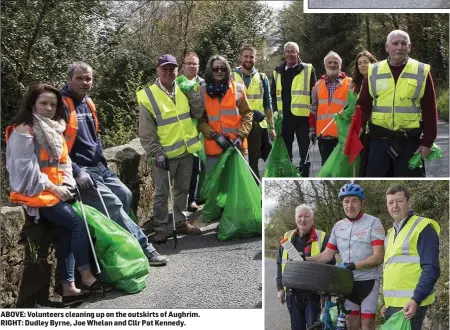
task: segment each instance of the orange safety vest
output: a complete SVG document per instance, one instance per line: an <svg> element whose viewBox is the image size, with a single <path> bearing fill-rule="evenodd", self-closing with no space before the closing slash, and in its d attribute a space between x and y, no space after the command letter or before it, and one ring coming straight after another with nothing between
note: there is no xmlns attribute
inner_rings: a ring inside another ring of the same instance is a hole
<svg viewBox="0 0 450 330"><path fill-rule="evenodd" d="M46 150L39 145L36 138L34 138L35 152L41 172L47 174L49 180L56 185L61 185L63 182L64 171L59 168L59 164L67 164L69 159L68 154L68 149L64 139L63 140L62 152L59 160L50 159L50 158ZM13 191L10 194L10 199L12 203L24 204L30 207L49 207L57 204L60 200L56 195L49 191L43 191L34 196L29 196ZM6 143L9 137L16 125L6 127Z"/></svg>
<svg viewBox="0 0 450 330"><path fill-rule="evenodd" d="M64 136L66 141L69 153L70 153L75 141L78 129L76 112L73 100L70 97L64 96L63 101L66 106L69 110L69 119L67 125L66 131L64 132ZM98 134L99 126L98 119L95 106L91 98L87 97L87 103L89 108L93 116L94 120L96 133Z"/></svg>
<svg viewBox="0 0 450 330"><path fill-rule="evenodd" d="M316 126L316 133L319 134L333 119L335 114L339 113L347 104L348 91L352 80L348 77L343 78L332 96L331 103L329 103L329 94L325 83L325 79L321 79L317 81L314 87L318 97L318 104ZM336 123L334 121L322 134L323 137L329 136L337 138L338 134Z"/></svg>
<svg viewBox="0 0 450 330"><path fill-rule="evenodd" d="M202 85L200 92L204 101L205 110L208 118L208 122L212 129L219 134L223 134L234 140L238 137L238 131L241 126L242 116L240 115L238 105L244 94L244 85L230 80L229 84L229 88L227 92L219 102L219 98L212 98L205 92L206 85ZM204 148L205 154L211 156L220 155L223 151L223 150L214 139L206 138L204 141ZM247 149L247 141L246 137L243 141L241 149Z"/></svg>

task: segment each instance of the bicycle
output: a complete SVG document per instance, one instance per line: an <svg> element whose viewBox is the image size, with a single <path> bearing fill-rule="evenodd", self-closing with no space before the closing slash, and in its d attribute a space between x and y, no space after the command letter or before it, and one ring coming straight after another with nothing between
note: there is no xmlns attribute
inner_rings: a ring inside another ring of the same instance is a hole
<svg viewBox="0 0 450 330"><path fill-rule="evenodd" d="M327 294L319 294L323 297L325 297L325 302L322 308L322 317L323 321L320 321L320 315L318 321L313 325L306 330L337 330L333 323L331 319L330 310L332 307L337 306L338 312L338 317L341 313L341 310L345 314L351 313L347 310L346 310L344 306L345 298L341 295L337 296L336 303L331 301L331 296ZM344 329L347 329L346 325Z"/></svg>

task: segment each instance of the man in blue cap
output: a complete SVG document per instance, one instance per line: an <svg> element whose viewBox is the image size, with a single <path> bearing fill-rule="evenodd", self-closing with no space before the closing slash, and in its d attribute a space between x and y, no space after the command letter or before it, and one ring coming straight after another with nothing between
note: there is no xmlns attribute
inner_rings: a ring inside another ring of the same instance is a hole
<svg viewBox="0 0 450 330"><path fill-rule="evenodd" d="M159 57L156 70L158 77L155 83L147 86L143 89L137 92L137 99L139 106L139 135L141 143L147 154L155 159L153 170L156 189L154 199L154 225L155 235L152 240L157 243L165 241L172 233L172 228L169 223L168 199L170 191L169 177L174 180L173 191L173 212L177 233L192 235L201 234L201 230L191 225L183 213L187 206L187 199L193 163L193 154L202 148L197 129L192 117L199 118L203 115L203 106L199 95L196 91L192 91L185 95L178 86L175 81L178 71L178 64L175 57L168 53Z"/></svg>

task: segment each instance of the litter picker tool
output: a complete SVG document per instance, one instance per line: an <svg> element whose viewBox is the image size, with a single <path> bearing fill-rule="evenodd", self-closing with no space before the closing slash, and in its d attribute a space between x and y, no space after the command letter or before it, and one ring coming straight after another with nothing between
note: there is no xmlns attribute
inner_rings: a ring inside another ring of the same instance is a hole
<svg viewBox="0 0 450 330"><path fill-rule="evenodd" d="M244 162L247 166L250 171L259 184L260 185L261 185L261 181L260 180L256 175L252 169L249 164L245 159L243 155L241 153L239 149L235 146L234 147L235 149L240 156L244 161Z"/></svg>
<svg viewBox="0 0 450 330"><path fill-rule="evenodd" d="M176 223L175 220L175 209L173 196L172 192L171 181L170 172L169 170L167 171L169 183L169 189L170 199L172 207L173 223L173 234L172 234L174 242L174 249L176 249L177 243Z"/></svg>
<svg viewBox="0 0 450 330"><path fill-rule="evenodd" d="M101 270L98 261L95 250L94 243L93 243L89 228L87 221L85 210L82 200L80 192L78 188L78 186L75 186L76 190L75 191L76 197L79 202L82 211L84 223L85 223L86 228L89 241L93 255L97 270L97 274L99 275L99 279L102 289L102 296L105 296L105 293L101 274Z"/></svg>
<svg viewBox="0 0 450 330"><path fill-rule="evenodd" d="M98 187L97 183L93 175L91 173L91 179L93 183L95 190L96 190L105 212L106 216L111 219L109 215L109 213L107 209L103 199L99 190Z"/></svg>

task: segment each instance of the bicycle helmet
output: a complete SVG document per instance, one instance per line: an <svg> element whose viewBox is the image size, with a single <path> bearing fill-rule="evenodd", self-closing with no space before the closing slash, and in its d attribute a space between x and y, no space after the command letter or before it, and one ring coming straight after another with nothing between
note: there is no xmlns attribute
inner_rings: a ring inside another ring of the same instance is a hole
<svg viewBox="0 0 450 330"><path fill-rule="evenodd" d="M356 196L360 198L363 201L365 197L363 189L357 184L349 183L351 184L347 184L340 189L338 197L341 201L344 197L349 196Z"/></svg>

